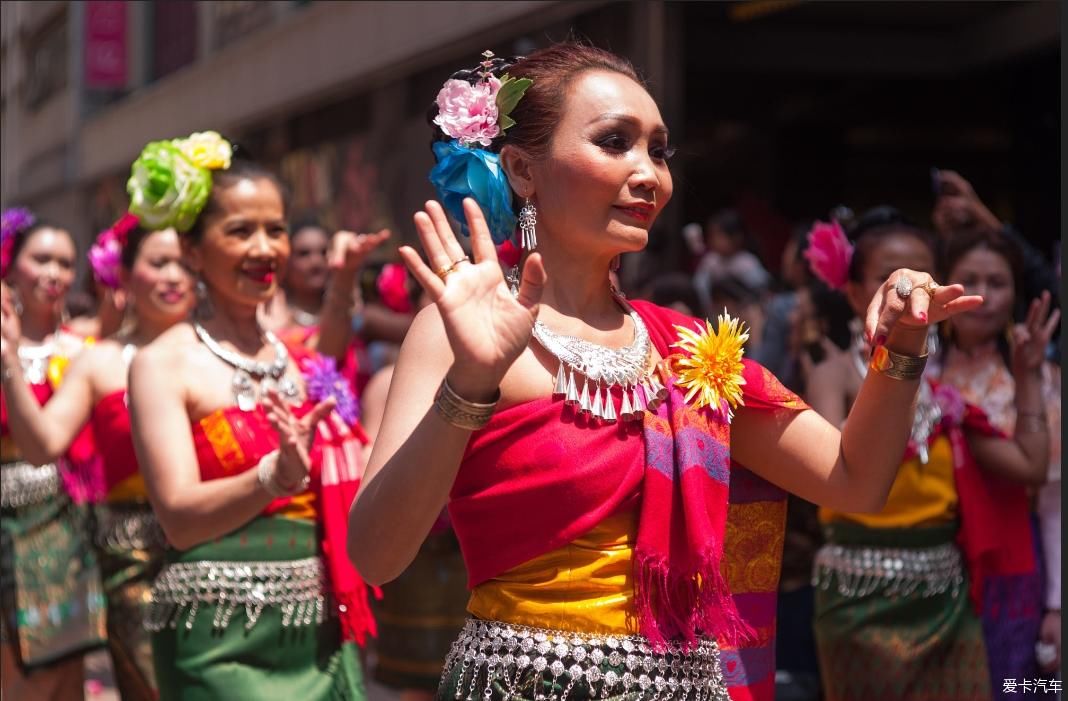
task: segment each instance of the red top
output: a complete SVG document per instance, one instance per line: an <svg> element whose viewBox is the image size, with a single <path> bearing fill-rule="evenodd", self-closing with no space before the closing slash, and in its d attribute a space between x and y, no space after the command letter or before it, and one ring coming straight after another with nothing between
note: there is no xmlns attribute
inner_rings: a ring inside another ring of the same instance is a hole
<svg viewBox="0 0 1068 701"><path fill-rule="evenodd" d="M132 439L129 411L126 402L126 390L118 390L105 396L93 408L90 418L90 423L98 446L98 450L103 462L105 489L109 493L117 486L139 473L139 469ZM144 496L143 486L139 486L140 496Z"/></svg>

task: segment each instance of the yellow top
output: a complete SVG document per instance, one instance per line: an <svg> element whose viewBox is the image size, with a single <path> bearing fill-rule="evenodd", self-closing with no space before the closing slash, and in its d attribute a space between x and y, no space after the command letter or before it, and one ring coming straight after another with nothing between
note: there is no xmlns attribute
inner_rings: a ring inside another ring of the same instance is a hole
<svg viewBox="0 0 1068 701"><path fill-rule="evenodd" d="M820 520L825 523L837 520L853 522L872 528L896 528L950 522L956 517L958 500L954 482L952 449L948 437L943 434L936 438L929 447L929 461L925 466L915 457L905 462L900 466L884 509L876 514L847 513L834 511L821 507L819 513Z"/></svg>
<svg viewBox="0 0 1068 701"><path fill-rule="evenodd" d="M541 628L601 634L636 634L638 629L633 602L634 591L631 566L634 545L636 540L638 512L626 511L611 516L568 545L540 556L474 588L467 609L476 617Z"/></svg>

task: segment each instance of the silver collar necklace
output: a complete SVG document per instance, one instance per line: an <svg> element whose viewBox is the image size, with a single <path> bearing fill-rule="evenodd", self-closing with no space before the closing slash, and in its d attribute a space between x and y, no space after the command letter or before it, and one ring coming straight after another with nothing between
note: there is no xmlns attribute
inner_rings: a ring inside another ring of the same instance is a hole
<svg viewBox="0 0 1068 701"><path fill-rule="evenodd" d="M300 392L296 383L285 374L289 363L288 353L283 343L271 331L263 331L263 338L274 348L275 358L271 363L255 361L224 348L197 322L193 322L194 330L200 341L217 357L235 369L231 385L235 402L241 411L250 411L256 407L262 393L274 387L286 400L293 401L299 400Z"/></svg>
<svg viewBox="0 0 1068 701"><path fill-rule="evenodd" d="M559 334L552 331L540 321L535 322L533 333L535 340L559 361L553 392L554 397L563 397L565 405L577 408L579 412L607 422L641 420L644 411L654 412L667 395L667 390L655 375L651 360L651 341L646 327L640 317L624 298L613 290L614 299L634 323L634 337L630 345L617 349L596 344L577 337ZM618 413L613 389L620 388L621 399ZM576 375L581 379L581 391Z"/></svg>
<svg viewBox="0 0 1068 701"><path fill-rule="evenodd" d="M17 353L24 377L31 384L43 384L47 378L47 371L50 360L56 349L53 341L49 341L38 346L18 346Z"/></svg>

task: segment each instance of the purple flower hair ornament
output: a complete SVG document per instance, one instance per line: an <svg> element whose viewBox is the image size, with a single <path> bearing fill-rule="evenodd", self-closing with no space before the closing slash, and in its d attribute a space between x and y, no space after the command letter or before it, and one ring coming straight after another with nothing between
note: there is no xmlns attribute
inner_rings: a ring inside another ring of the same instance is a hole
<svg viewBox="0 0 1068 701"><path fill-rule="evenodd" d="M34 225L36 218L28 208L14 207L3 211L0 215L0 277L6 276L11 263L12 254L17 237L26 231Z"/></svg>

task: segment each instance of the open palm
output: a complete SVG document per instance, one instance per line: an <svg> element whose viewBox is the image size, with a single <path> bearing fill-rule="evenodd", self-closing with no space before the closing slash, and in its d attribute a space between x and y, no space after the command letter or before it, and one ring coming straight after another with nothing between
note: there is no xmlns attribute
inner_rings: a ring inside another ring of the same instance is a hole
<svg viewBox="0 0 1068 701"><path fill-rule="evenodd" d="M545 272L538 254L532 254L525 264L518 297L513 296L503 276L484 216L473 199L465 199L464 208L471 236L474 263L467 259L440 205L432 200L414 218L422 246L430 265L425 264L414 249L403 246L400 251L405 263L438 308L454 357L469 376L483 378L487 386L496 386L529 343L545 279Z"/></svg>

